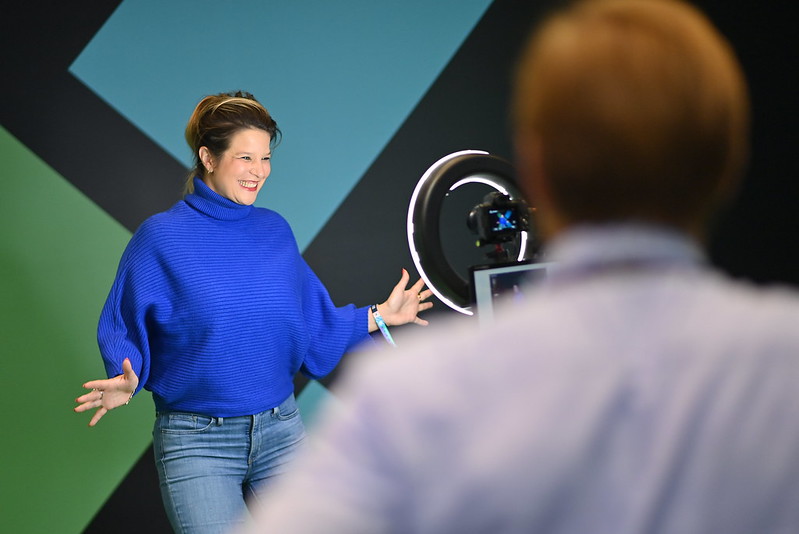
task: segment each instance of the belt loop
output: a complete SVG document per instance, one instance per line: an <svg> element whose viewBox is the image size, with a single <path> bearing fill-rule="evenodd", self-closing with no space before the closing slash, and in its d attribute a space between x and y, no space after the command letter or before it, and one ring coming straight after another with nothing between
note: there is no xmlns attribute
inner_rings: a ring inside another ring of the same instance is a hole
<svg viewBox="0 0 799 534"><path fill-rule="evenodd" d="M218 426L222 426L224 421L224 419L223 417L220 417L216 418L216 425Z"/></svg>
<svg viewBox="0 0 799 534"><path fill-rule="evenodd" d="M281 407L277 406L272 409L272 412L274 416L278 416L280 413L280 408Z"/></svg>

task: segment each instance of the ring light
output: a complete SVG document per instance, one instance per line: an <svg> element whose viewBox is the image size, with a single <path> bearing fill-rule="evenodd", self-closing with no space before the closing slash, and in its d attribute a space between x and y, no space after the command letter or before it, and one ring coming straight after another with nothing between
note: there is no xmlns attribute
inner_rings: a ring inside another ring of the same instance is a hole
<svg viewBox="0 0 799 534"><path fill-rule="evenodd" d="M514 200L523 198L515 185L514 170L511 164L503 159L480 150L465 150L450 154L438 160L422 175L413 192L408 209L407 226L408 243L414 265L432 293L449 307L465 315L473 315L469 300L469 283L454 270L442 251L439 221L443 201L449 192L469 183L480 183L491 187ZM528 232L521 232L518 260L523 260L527 251Z"/></svg>

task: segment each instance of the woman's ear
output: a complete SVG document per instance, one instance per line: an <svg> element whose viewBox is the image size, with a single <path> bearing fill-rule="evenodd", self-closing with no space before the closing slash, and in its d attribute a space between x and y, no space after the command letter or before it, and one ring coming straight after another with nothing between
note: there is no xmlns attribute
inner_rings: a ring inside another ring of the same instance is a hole
<svg viewBox="0 0 799 534"><path fill-rule="evenodd" d="M203 146L199 148L198 153L199 158L206 171L213 174L214 164L213 157L210 151L207 147Z"/></svg>

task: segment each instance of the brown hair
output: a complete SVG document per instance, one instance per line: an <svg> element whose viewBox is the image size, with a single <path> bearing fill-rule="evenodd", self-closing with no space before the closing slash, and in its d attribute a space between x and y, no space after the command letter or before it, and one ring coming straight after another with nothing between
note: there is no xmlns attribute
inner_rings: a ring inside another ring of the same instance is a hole
<svg viewBox="0 0 799 534"><path fill-rule="evenodd" d="M250 93L238 91L237 92L221 93L204 97L196 106L186 126L185 138L194 155L194 166L187 177L184 189L185 194L193 193L193 176L204 177L206 171L199 158L199 148L205 146L215 158L219 158L228 148L232 137L241 130L253 128L263 130L270 135L272 148L278 144L281 133L275 121L264 107Z"/></svg>
<svg viewBox="0 0 799 534"><path fill-rule="evenodd" d="M597 222L624 219L638 219L675 225L688 229L700 227L738 180L748 155L748 101L743 74L729 44L698 9L678 0L584 0L550 16L533 36L518 66L513 103L514 126L520 150L533 138L540 141L541 163L551 200L563 221Z"/></svg>

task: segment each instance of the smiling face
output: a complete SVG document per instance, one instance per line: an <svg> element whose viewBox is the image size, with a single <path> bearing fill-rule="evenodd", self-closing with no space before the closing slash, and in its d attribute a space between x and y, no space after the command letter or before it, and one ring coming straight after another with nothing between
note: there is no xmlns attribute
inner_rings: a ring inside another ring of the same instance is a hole
<svg viewBox="0 0 799 534"><path fill-rule="evenodd" d="M271 159L270 135L264 130L251 128L240 130L232 136L228 149L217 158L204 146L199 148L199 157L206 169L203 180L211 189L220 195L239 204L250 205L254 203L260 190L271 171Z"/></svg>

